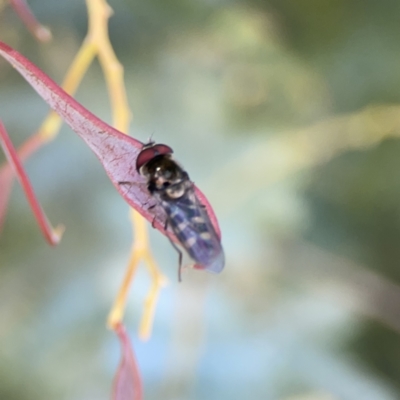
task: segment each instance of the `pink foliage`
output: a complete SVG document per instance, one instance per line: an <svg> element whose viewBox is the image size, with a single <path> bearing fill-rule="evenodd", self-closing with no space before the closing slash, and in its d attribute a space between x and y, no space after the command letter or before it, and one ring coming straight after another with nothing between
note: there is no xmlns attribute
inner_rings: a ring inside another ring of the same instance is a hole
<svg viewBox="0 0 400 400"><path fill-rule="evenodd" d="M152 223L154 227L164 233L165 217L163 210L159 207L148 208L154 205L154 201L148 191L144 180L135 169L137 155L143 144L139 141L118 131L98 118L69 95L41 70L19 53L4 43L0 42L0 53L28 82L49 105L52 109L60 115L63 119L86 143L98 157L110 179L118 191L127 202L131 206ZM203 194L196 187L196 193L199 199L204 205L219 236L220 231L216 217L209 203ZM168 234L173 240L177 240L170 230ZM120 182L133 182L129 185L121 185Z"/></svg>
<svg viewBox="0 0 400 400"><path fill-rule="evenodd" d="M96 155L100 161L114 186L130 206L151 222L153 226L165 234L165 213L160 207L152 207L155 201L148 192L144 178L140 176L136 170L136 160L143 143L118 131L99 119L70 96L42 71L19 53L0 41L0 55L6 59L27 81L49 105L86 143ZM113 400L142 400L142 384L131 344L123 325L118 325L115 330L120 340L122 351L122 359L115 378L113 392ZM34 196L33 191L22 168L21 159L31 153L27 151L19 153L19 159L5 130L4 126L0 123L0 138L10 163L24 188L36 216L39 220L39 224L48 236L52 231L41 209ZM2 168L0 172L0 226L5 213L6 207L14 176L13 171L9 168ZM214 212L204 195L196 187L196 194L201 202L205 207L219 237L220 231ZM171 239L176 240L173 233L169 230L168 235ZM48 237L48 240L55 242L57 238ZM122 181L130 184L120 184ZM202 266L195 266L202 269Z"/></svg>

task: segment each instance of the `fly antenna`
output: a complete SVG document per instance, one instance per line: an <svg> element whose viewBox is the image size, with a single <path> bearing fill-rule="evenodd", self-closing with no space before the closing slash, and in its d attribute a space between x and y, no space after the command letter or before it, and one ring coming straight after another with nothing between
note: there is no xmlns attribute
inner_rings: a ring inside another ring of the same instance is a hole
<svg viewBox="0 0 400 400"><path fill-rule="evenodd" d="M146 146L150 146L156 143L155 142L153 139L154 132L152 132L146 144Z"/></svg>

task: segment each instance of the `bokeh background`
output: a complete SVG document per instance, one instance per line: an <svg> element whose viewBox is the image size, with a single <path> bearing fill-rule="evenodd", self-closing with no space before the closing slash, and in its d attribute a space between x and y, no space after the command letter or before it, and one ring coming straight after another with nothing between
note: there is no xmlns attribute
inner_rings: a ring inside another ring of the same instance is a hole
<svg viewBox="0 0 400 400"><path fill-rule="evenodd" d="M111 0L115 14L110 21L110 35L118 56L124 65L130 105L134 114L130 134L145 142L151 134L156 141L168 143L198 186L206 193L220 219L227 258L226 269L219 277L187 270L180 285L176 279L177 255L163 235L151 231L153 253L170 283L161 293L152 338L146 343L138 341L136 332L150 278L144 269L139 272L132 291L125 321L133 341L143 376L146 399L365 400L394 400L400 398L400 135L400 2L393 0L268 0L146 0ZM112 379L120 357L117 338L105 328L105 321L128 260L132 237L127 206L115 191L95 156L69 128L64 127L56 140L33 156L25 165L43 206L54 224L63 223L67 229L59 247L50 249L41 235L20 188L16 184L0 239L0 400L81 400L108 399ZM0 38L28 57L53 78L60 83L87 30L87 15L84 0L33 0L29 3L40 21L51 28L55 40L48 44L36 43L10 8L3 8L0 15ZM49 108L11 67L0 59L0 114L16 146L28 138L39 126ZM76 98L101 118L111 123L109 102L101 70L96 64L87 75Z"/></svg>

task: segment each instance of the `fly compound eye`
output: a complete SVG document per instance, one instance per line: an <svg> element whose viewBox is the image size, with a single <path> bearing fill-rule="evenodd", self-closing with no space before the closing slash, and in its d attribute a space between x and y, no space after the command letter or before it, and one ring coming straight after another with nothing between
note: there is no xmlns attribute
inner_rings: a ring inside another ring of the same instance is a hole
<svg viewBox="0 0 400 400"><path fill-rule="evenodd" d="M138 156L136 162L136 167L137 171L140 171L141 167L143 166L157 156L162 155L172 154L173 150L168 146L163 144L155 144L151 143L148 145L144 145Z"/></svg>

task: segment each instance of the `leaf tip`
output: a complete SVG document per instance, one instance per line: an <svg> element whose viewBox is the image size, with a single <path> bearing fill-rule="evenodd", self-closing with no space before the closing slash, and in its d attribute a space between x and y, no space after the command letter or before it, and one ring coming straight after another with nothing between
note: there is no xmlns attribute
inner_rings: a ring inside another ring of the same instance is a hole
<svg viewBox="0 0 400 400"><path fill-rule="evenodd" d="M48 42L52 40L52 34L50 30L46 27L42 25L38 25L35 29L34 34L37 39L42 42Z"/></svg>
<svg viewBox="0 0 400 400"><path fill-rule="evenodd" d="M62 238L65 231L65 226L61 224L56 227L56 228L52 230L50 240L51 245L55 246L58 245Z"/></svg>
<svg viewBox="0 0 400 400"><path fill-rule="evenodd" d="M118 336L120 341L122 354L121 361L114 380L112 399L115 400L143 400L143 395L142 382L133 351L132 345L125 329L121 322L116 325L114 330Z"/></svg>

